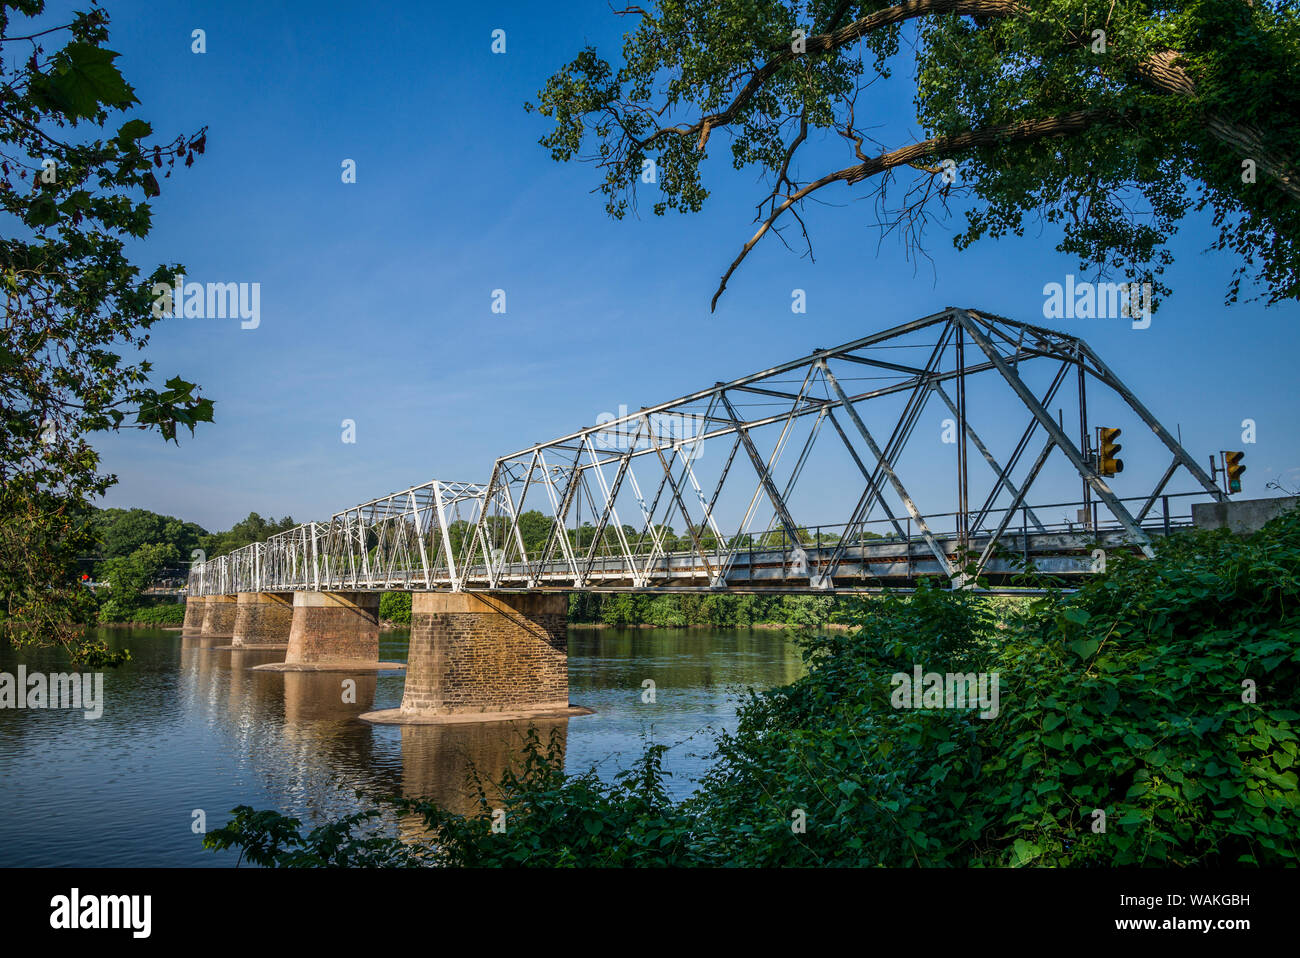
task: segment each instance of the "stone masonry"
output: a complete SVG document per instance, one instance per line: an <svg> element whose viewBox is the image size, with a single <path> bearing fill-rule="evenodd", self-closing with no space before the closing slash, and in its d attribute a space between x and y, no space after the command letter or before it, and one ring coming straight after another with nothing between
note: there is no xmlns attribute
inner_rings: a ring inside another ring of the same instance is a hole
<svg viewBox="0 0 1300 958"><path fill-rule="evenodd" d="M213 595L207 597L201 633L205 637L228 637L233 635L237 602L236 595Z"/></svg>
<svg viewBox="0 0 1300 958"><path fill-rule="evenodd" d="M401 710L402 715L437 715L561 709L568 709L567 638L567 596L560 594L455 593L413 593L408 663Z"/></svg>
<svg viewBox="0 0 1300 958"><path fill-rule="evenodd" d="M232 646L283 644L288 644L293 616L292 595L288 593L240 592L237 598L237 607L233 631Z"/></svg>
<svg viewBox="0 0 1300 958"><path fill-rule="evenodd" d="M379 593L296 592L293 597L292 619L285 661L286 665L305 665L335 663L378 663L378 623Z"/></svg>
<svg viewBox="0 0 1300 958"><path fill-rule="evenodd" d="M187 596L185 612L182 631L188 633L197 633L201 631L206 609L206 596Z"/></svg>

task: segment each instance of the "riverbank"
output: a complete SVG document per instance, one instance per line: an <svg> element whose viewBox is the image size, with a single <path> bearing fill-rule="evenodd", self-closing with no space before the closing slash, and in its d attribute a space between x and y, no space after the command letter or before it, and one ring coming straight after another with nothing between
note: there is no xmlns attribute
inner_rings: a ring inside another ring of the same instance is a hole
<svg viewBox="0 0 1300 958"><path fill-rule="evenodd" d="M685 625L669 626L656 625L651 623L615 624L600 622L569 622L568 626L573 629L592 630L624 629L637 630L696 631L706 632L759 630L764 631L782 631L806 628L842 632L854 628L850 623L825 623L809 626L775 622L756 623L742 626L718 626L705 623L694 623ZM381 619L379 623L379 632L390 632L410 629L409 622Z"/></svg>
<svg viewBox="0 0 1300 958"><path fill-rule="evenodd" d="M704 623L697 623L675 626L665 626L648 623L626 624L613 624L601 622L570 622L568 627L576 629L617 629L683 631L713 631L724 630L730 631L767 630L776 630L780 631L810 628L820 630L847 631L855 626L847 623L823 623L815 625L800 625L776 622L753 623L748 625L720 626Z"/></svg>
<svg viewBox="0 0 1300 958"><path fill-rule="evenodd" d="M183 630L183 625L166 624L144 621L125 621L121 622L98 622L88 626L86 628L99 629L152 629L161 631L178 632Z"/></svg>

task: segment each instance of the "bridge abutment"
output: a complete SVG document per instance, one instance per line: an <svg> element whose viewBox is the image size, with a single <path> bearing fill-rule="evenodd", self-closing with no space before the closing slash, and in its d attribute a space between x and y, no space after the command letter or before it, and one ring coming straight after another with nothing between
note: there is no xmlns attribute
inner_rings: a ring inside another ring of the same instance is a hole
<svg viewBox="0 0 1300 958"><path fill-rule="evenodd" d="M371 721L400 724L503 720L533 716L586 714L589 710L571 707L568 700L567 643L567 596L562 594L464 593L417 592L413 594L407 675L401 708L361 716Z"/></svg>
<svg viewBox="0 0 1300 958"><path fill-rule="evenodd" d="M253 592L240 592L237 597L237 604L233 630L232 646L239 647L268 646L285 647L289 641L293 618L293 598L291 593Z"/></svg>
<svg viewBox="0 0 1300 958"><path fill-rule="evenodd" d="M201 629L201 635L205 638L219 638L233 636L237 601L236 595L211 595L206 598Z"/></svg>

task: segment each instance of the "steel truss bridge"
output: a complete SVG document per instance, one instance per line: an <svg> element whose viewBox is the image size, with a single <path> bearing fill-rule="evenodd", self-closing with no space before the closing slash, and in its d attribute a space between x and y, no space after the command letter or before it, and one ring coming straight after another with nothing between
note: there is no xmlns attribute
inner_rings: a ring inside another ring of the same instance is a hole
<svg viewBox="0 0 1300 958"><path fill-rule="evenodd" d="M1222 490L1083 339L975 310L952 308L639 411L498 458L485 483L434 480L380 497L191 567L187 588L191 596L263 591L556 591L835 592L912 586L920 576L940 576L957 589L981 582L999 590L1014 587L1025 568L1073 580L1097 572L1108 549L1152 555L1151 538L1190 523L1187 496L1224 499ZM1122 497L1100 473L1089 436L1088 412L1099 396L1107 402L1108 425L1143 426L1125 441L1143 440L1170 460L1162 476L1141 495ZM909 467L907 445L942 440L915 430L928 404L944 415L954 471L936 477L933 461ZM1031 502L1030 493L1052 467L1082 490L1076 501ZM1191 491L1166 491L1181 466ZM911 494L923 484L930 500ZM970 482L972 467L984 481Z"/></svg>

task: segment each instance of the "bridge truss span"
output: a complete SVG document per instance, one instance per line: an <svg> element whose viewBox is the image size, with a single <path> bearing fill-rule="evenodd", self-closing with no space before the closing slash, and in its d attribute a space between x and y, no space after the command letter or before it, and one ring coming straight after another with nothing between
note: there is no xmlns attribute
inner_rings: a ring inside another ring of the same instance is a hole
<svg viewBox="0 0 1300 958"><path fill-rule="evenodd" d="M1058 576L1077 577L1096 572L1098 549L1152 554L1152 538L1188 521L1176 505L1191 496L1224 498L1217 485L1082 338L969 309L950 308L926 317L597 424L496 459L485 484L432 481L338 512L326 523L307 523L253 546L194 566L191 592L244 591L829 591L907 585L928 574L968 587L977 575L992 583L1010 583L1027 563ZM1089 436L1089 411L1100 401L1105 416L1141 427L1147 458L1168 463L1160 479L1133 495L1133 483L1102 475ZM1041 494L1066 484L1079 490L1077 498ZM1170 491L1176 474L1189 481L1190 490Z"/></svg>

